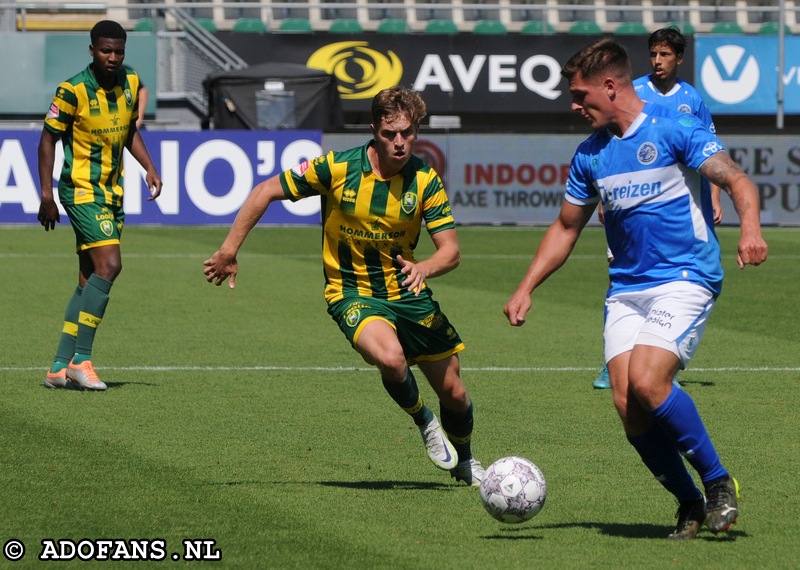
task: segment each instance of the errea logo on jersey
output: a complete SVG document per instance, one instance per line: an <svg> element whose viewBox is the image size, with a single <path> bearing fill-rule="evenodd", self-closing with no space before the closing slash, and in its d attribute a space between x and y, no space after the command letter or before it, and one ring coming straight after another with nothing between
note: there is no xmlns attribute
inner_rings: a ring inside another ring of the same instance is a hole
<svg viewBox="0 0 800 570"><path fill-rule="evenodd" d="M648 165L653 163L658 157L658 152L657 148L653 143L649 142L644 142L637 150L637 158L639 162L643 165Z"/></svg>
<svg viewBox="0 0 800 570"><path fill-rule="evenodd" d="M292 172L299 176L303 176L308 170L310 166L308 161L303 161L303 162L291 168Z"/></svg>
<svg viewBox="0 0 800 570"><path fill-rule="evenodd" d="M737 104L745 101L752 96L758 87L760 78L760 71L757 59L754 54L750 53L741 45L723 45L718 47L704 59L701 65L700 76L703 86L710 97L723 104Z"/></svg>

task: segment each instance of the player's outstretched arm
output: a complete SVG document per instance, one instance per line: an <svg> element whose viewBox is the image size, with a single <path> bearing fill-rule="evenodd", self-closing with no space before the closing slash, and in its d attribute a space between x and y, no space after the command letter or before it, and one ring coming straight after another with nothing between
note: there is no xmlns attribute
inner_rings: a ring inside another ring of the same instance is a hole
<svg viewBox="0 0 800 570"><path fill-rule="evenodd" d="M569 256L583 228L592 215L596 205L578 206L564 200L559 216L547 230L526 273L504 308L504 313L512 326L522 326L525 322L525 317L531 306L531 296L534 290L553 273L562 266Z"/></svg>
<svg viewBox="0 0 800 570"><path fill-rule="evenodd" d="M716 153L703 163L700 169L700 173L712 182L725 189L731 198L740 221L740 236L737 255L737 262L741 270L747 265L759 265L767 259L768 247L762 236L760 222L760 209L757 190L754 184L726 152L721 151Z"/></svg>
<svg viewBox="0 0 800 570"><path fill-rule="evenodd" d="M249 233L265 213L270 204L274 201L286 198L277 175L259 184L253 189L237 215L220 249L204 262L204 273L208 282L220 286L230 276L229 288L235 288L235 281L238 271L238 263L236 259L239 250Z"/></svg>

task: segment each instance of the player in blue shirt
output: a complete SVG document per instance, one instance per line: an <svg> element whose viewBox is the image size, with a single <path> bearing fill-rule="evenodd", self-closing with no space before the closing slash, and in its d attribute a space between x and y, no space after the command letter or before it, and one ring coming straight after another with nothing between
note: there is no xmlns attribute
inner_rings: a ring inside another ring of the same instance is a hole
<svg viewBox="0 0 800 570"><path fill-rule="evenodd" d="M691 397L671 380L693 357L720 289L723 275L708 188L700 184L701 175L727 190L741 223L737 261L740 268L765 262L768 248L761 234L757 188L723 149L721 142L695 117L640 100L633 87L630 61L623 47L608 39L591 44L572 57L561 72L569 82L573 110L583 115L595 132L579 146L572 160L565 196L558 218L548 228L527 271L503 310L512 326L522 326L532 304L531 293L567 260L582 230L601 201L605 209L605 229L608 243L615 255L609 270L610 284L605 307L604 343L614 402L629 441L653 475L679 501L678 524L670 539L694 539L704 521L712 533L726 532L738 518L737 483L724 468ZM705 500L684 463L685 456L704 484Z"/></svg>
<svg viewBox="0 0 800 570"><path fill-rule="evenodd" d="M652 73L635 79L633 85L640 99L669 107L678 111L696 116L714 134L715 128L711 114L698 91L694 87L677 76L679 66L682 62L686 46L686 39L676 27L658 29L647 39ZM722 210L720 200L720 187L710 184L712 209L714 214L714 221L717 225L722 219ZM593 387L599 389L610 389L610 383L607 368L604 362L597 380L593 380ZM609 247L607 255L610 262L613 257L612 251ZM601 222L603 219L602 204L599 208ZM705 178L702 183L709 184Z"/></svg>
<svg viewBox="0 0 800 570"><path fill-rule="evenodd" d="M657 103L697 117L712 133L716 133L712 117L700 94L694 87L677 76L679 66L683 61L686 45L686 39L677 28L670 27L657 30L647 39L652 73L635 79L633 84L639 98L645 101ZM722 211L720 201L720 187L711 184L711 196L715 223L719 224L722 219Z"/></svg>

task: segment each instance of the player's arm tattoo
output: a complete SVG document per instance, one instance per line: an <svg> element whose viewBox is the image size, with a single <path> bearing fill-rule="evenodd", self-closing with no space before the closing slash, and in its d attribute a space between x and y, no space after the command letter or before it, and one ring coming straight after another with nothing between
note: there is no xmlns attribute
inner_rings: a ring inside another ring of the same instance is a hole
<svg viewBox="0 0 800 570"><path fill-rule="evenodd" d="M737 163L733 160L727 152L721 151L716 153L704 162L700 169L700 174L715 184L725 189L729 188L740 178L746 178L746 174L741 169Z"/></svg>

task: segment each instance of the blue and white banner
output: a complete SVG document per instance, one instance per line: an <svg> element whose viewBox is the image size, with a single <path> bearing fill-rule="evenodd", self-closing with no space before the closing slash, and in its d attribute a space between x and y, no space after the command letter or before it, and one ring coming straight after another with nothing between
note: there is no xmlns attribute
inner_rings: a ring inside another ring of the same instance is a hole
<svg viewBox="0 0 800 570"><path fill-rule="evenodd" d="M779 78L778 51L778 36L697 36L695 40L695 84L713 115L732 114L776 114L778 107L778 90L779 80L783 82L784 92L784 112L788 114L800 114L800 37L786 35L783 77Z"/></svg>
<svg viewBox="0 0 800 570"><path fill-rule="evenodd" d="M344 149L364 144L370 134L326 134L309 131L206 131L202 132L143 132L149 149L164 182L162 196L148 203L142 169L132 157L126 163L125 200L126 224L229 225L255 184L281 171L332 149ZM570 159L585 135L428 135L424 132L415 147L415 154L425 159L443 177L456 221L462 224L497 224L548 225L556 218L561 205ZM800 226L800 143L794 136L721 136L730 155L756 184L759 196L762 223ZM28 223L38 225L39 189L37 170L38 131L0 131L0 223ZM319 197L312 197L295 202L283 201L272 205L262 220L262 224L319 224ZM724 224L739 223L730 198L723 196Z"/></svg>
<svg viewBox="0 0 800 570"><path fill-rule="evenodd" d="M318 131L229 131L172 132L142 132L151 156L163 180L162 195L156 200L148 202L149 192L145 186L144 171L132 156L126 154L125 165L124 206L127 224L230 224L255 184L279 172L322 154L322 133ZM37 152L40 131L0 131L0 223L36 223L40 199ZM271 206L261 223L282 224L319 224L319 198L310 198L295 203L284 201ZM63 160L63 151L59 143L53 176L55 189Z"/></svg>

